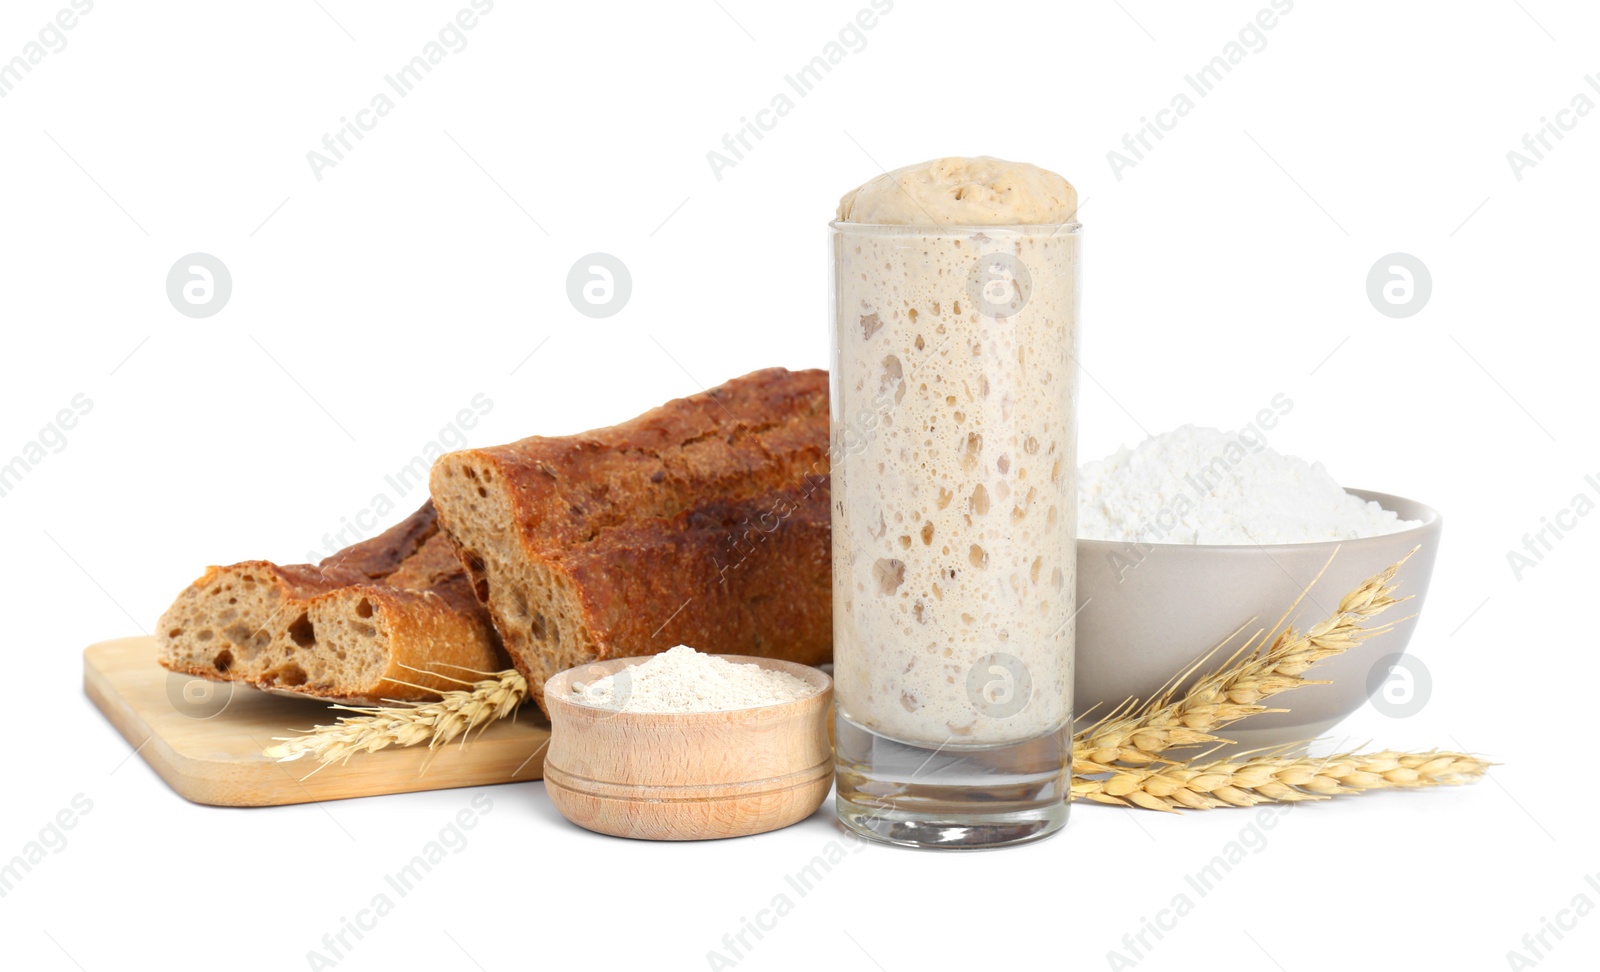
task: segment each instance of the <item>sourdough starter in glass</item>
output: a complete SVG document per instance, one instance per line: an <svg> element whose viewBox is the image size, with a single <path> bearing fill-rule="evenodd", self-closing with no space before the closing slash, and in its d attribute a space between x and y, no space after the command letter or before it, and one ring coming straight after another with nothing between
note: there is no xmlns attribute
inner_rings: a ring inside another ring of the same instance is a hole
<svg viewBox="0 0 1600 972"><path fill-rule="evenodd" d="M840 812L846 823L869 836L916 845L982 846L1045 836L1065 822L1071 706L1075 567L1075 412L1078 233L1072 187L1046 171L991 159L947 159L888 174L846 197L833 230L834 283L832 492L836 695L838 710Z"/></svg>

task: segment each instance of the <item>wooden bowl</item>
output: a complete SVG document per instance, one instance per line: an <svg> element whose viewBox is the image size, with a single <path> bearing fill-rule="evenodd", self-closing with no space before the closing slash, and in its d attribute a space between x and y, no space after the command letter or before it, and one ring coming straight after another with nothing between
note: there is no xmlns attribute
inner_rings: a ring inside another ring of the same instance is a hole
<svg viewBox="0 0 1600 972"><path fill-rule="evenodd" d="M833 780L833 755L828 736L833 684L827 673L794 662L723 654L724 660L787 672L817 687L817 693L793 702L744 709L689 713L624 712L582 704L570 699L573 681L588 683L649 660L649 656L612 659L573 668L551 677L543 687L553 734L545 760L544 781L552 802L567 820L592 831L622 837L659 840L696 840L751 835L789 826L813 814L827 796Z"/></svg>

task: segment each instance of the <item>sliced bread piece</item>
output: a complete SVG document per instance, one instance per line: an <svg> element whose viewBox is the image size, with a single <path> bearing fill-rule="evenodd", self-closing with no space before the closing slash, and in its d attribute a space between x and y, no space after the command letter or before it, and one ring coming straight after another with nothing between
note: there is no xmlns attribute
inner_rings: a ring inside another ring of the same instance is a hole
<svg viewBox="0 0 1600 972"><path fill-rule="evenodd" d="M262 560L211 568L179 596L159 622L160 664L176 672L343 701L420 700L457 686L428 672L462 679L462 669L497 671L507 666L499 641L429 503L392 529L346 549L316 565L279 566Z"/></svg>
<svg viewBox="0 0 1600 972"><path fill-rule="evenodd" d="M772 369L752 373L700 394L668 403L621 425L565 437L534 437L504 446L449 453L434 464L430 486L442 526L457 546L479 599L487 605L510 656L535 688L560 670L601 658L652 654L683 643L705 652L751 654L817 664L830 660L832 641L828 474L829 430L827 372Z"/></svg>

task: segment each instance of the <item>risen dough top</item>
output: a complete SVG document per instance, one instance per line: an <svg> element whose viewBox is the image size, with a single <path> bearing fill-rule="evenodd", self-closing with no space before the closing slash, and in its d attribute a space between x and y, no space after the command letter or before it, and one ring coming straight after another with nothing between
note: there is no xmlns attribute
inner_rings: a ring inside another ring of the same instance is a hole
<svg viewBox="0 0 1600 972"><path fill-rule="evenodd" d="M990 225L1057 224L1076 221L1077 193L1065 178L1034 165L981 156L972 158L948 157L908 166L879 176L846 194L840 201L837 218L848 222L903 225Z"/></svg>

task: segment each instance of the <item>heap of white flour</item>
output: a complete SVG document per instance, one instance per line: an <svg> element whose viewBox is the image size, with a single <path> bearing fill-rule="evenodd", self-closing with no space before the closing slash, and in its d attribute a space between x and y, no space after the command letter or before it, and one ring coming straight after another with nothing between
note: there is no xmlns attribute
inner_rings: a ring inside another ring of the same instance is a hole
<svg viewBox="0 0 1600 972"><path fill-rule="evenodd" d="M1178 544L1278 544L1351 539L1394 533L1417 524L1343 490L1321 465L1275 452L1257 431L1232 433L1186 425L1081 467L1079 475L1079 539Z"/></svg>
<svg viewBox="0 0 1600 972"><path fill-rule="evenodd" d="M680 645L614 675L586 684L573 682L571 699L578 703L626 712L702 712L740 709L795 701L815 694L818 688L791 674L746 663L736 663Z"/></svg>

